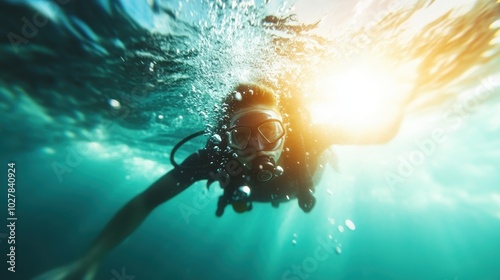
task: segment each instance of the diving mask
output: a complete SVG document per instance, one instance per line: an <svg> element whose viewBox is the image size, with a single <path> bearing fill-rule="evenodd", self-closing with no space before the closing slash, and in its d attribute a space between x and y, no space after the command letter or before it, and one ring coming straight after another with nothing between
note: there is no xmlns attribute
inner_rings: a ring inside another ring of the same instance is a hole
<svg viewBox="0 0 500 280"><path fill-rule="evenodd" d="M253 148L260 150L267 151L276 150L280 145L281 140L285 134L285 130L279 114L272 110L260 109L251 109L240 112L231 118L230 127L228 137L228 143L231 148L235 150L243 150L247 148L252 137L255 137L258 142Z"/></svg>

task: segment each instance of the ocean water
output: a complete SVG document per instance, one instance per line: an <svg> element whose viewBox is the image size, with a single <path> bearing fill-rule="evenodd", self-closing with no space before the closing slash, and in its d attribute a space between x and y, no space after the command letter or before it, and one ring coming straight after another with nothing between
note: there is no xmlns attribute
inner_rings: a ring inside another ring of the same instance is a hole
<svg viewBox="0 0 500 280"><path fill-rule="evenodd" d="M368 130L389 119L397 108L405 115L396 136L385 145L334 145L326 152L316 188L317 206L309 213L302 213L295 199L274 209L270 204L255 204L253 211L239 215L228 208L221 218L214 216L220 188L206 189L202 181L156 209L134 233L105 257L94 279L132 280L167 279L314 279L394 279L487 280L500 279L500 70L499 48L500 8L498 1L353 1L331 0L298 1L152 0L148 1L4 0L0 2L0 81L2 185L0 240L1 279L29 279L79 258L104 226L123 205L173 167L168 160L173 146L187 135L213 126L219 103L237 82L261 80L278 87L282 95L299 94L316 122L333 125L342 122L357 130ZM180 159L204 145L202 137L183 146L176 157ZM15 164L15 182L11 178L8 164ZM15 189L15 201L8 201L9 189Z"/></svg>

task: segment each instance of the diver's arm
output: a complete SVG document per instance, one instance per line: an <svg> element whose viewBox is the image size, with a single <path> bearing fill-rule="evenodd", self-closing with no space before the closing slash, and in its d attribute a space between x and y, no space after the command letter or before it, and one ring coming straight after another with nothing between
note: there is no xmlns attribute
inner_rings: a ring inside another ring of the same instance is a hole
<svg viewBox="0 0 500 280"><path fill-rule="evenodd" d="M332 145L361 145L384 144L393 139L396 135L401 124L403 115L402 111L394 112L394 117L382 124L376 124L358 127L346 124L338 124L334 125L328 124L317 124L311 125L311 134L317 144L321 146L323 150Z"/></svg>
<svg viewBox="0 0 500 280"><path fill-rule="evenodd" d="M187 179L192 174L180 174L183 173L175 169L166 174L153 184L146 190L129 201L108 223L86 253L79 259L65 266L54 269L34 278L34 280L63 280L86 279L93 279L98 267L99 263L108 252L120 243L138 227L156 206L172 198L190 186L196 180Z"/></svg>
<svg viewBox="0 0 500 280"><path fill-rule="evenodd" d="M209 176L210 159L207 151L203 149L191 155L177 168L170 171L159 179L143 192L132 199L123 207L118 212L108 223L83 256L70 264L54 269L34 278L34 280L58 280L93 279L98 267L99 263L106 255L111 250L120 243L136 229L157 206L171 199L197 181L210 178Z"/></svg>
<svg viewBox="0 0 500 280"><path fill-rule="evenodd" d="M140 225L156 206L171 199L191 185L193 181L179 180L174 174L179 171L174 169L166 174L154 183L146 190L127 203L108 223L100 234L95 240L87 252L81 260L85 263L92 264L96 264L112 249L129 235Z"/></svg>
<svg viewBox="0 0 500 280"><path fill-rule="evenodd" d="M400 126L399 122L384 127L373 129L354 129L350 127L323 125L313 125L312 129L312 133L321 146L327 147L333 145L362 145L383 144L388 142L395 137Z"/></svg>

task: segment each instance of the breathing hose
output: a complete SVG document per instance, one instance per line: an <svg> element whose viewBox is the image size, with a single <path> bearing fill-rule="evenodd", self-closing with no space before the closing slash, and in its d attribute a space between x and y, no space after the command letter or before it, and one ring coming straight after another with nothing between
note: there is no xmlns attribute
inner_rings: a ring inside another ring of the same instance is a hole
<svg viewBox="0 0 500 280"><path fill-rule="evenodd" d="M186 137L179 142L173 147L170 157L170 161L172 165L176 168L198 168L202 166L182 166L175 162L175 154L179 148L187 142L199 136L207 134L205 131L198 131Z"/></svg>

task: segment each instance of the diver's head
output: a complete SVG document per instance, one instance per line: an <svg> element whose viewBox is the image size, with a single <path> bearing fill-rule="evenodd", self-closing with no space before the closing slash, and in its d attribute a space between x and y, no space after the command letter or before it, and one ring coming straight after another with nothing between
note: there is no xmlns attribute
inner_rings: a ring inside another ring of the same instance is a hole
<svg viewBox="0 0 500 280"><path fill-rule="evenodd" d="M269 89L262 86L244 84L238 86L229 98L230 103L226 101L228 117L227 128L227 140L228 146L238 155L237 160L249 170L260 170L268 168L277 164L283 150L285 139L285 129L282 116L279 111L277 96Z"/></svg>
<svg viewBox="0 0 500 280"><path fill-rule="evenodd" d="M265 157L270 159L273 164L277 163L283 149L285 131L281 115L269 107L263 106L251 106L238 112L231 117L228 129L228 145L235 151L238 156L238 160L245 166L252 169L252 164L254 160L260 157Z"/></svg>

